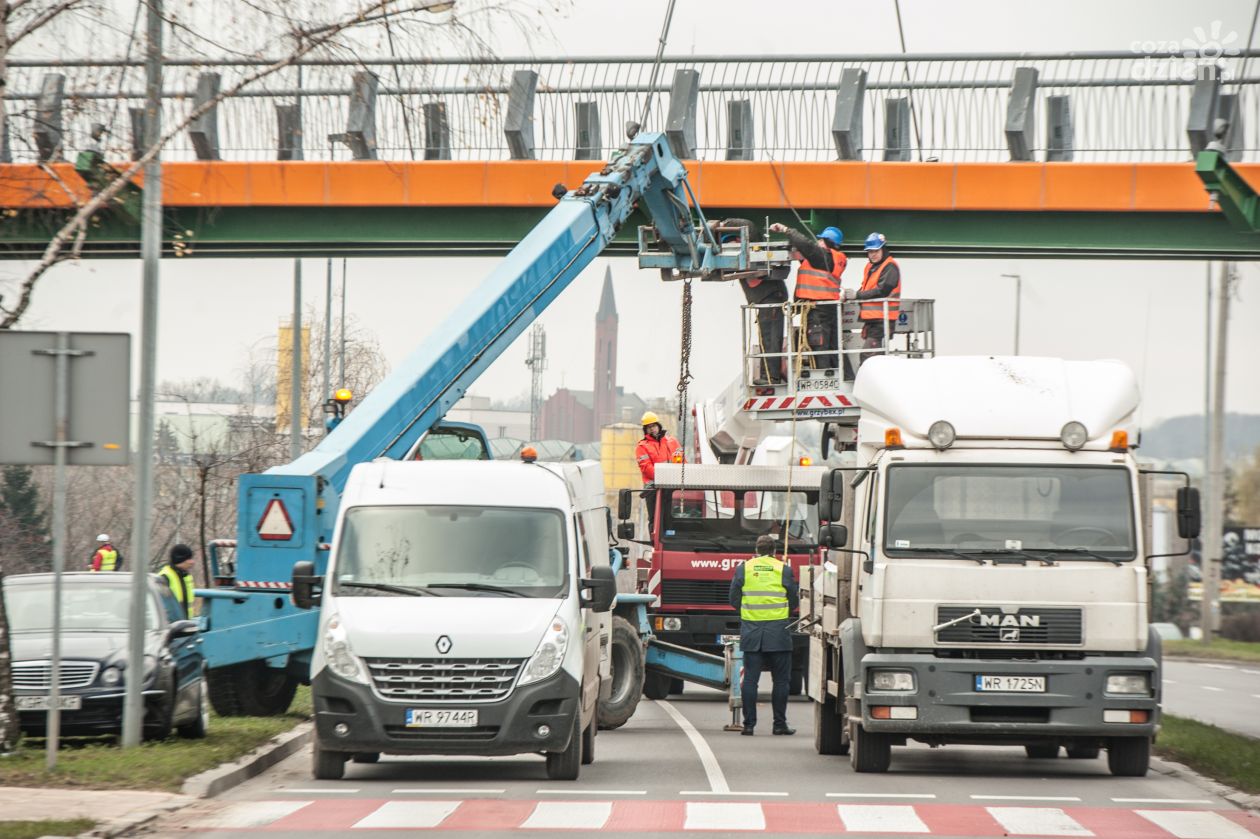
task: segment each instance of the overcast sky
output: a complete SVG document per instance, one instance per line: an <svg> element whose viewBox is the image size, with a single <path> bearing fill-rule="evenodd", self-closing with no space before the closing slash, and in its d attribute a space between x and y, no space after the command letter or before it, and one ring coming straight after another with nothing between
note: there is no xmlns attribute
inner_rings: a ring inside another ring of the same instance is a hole
<svg viewBox="0 0 1260 839"><path fill-rule="evenodd" d="M1203 404L1205 263L1197 262L904 259L903 295L937 298L937 350L948 354L1009 353L1013 342L1014 283L1001 274L1023 275L1022 352L1076 359L1119 358L1131 364L1143 385L1146 421L1200 411ZM1245 40L1256 0L1054 2L902 0L907 46L912 51L1052 51L1128 49L1134 41L1179 41L1217 22ZM240 380L251 347L272 336L291 310L292 261L276 259L232 260L196 258L162 262L159 380L211 376L233 384ZM540 319L547 329L550 361L545 388L592 386L593 323L605 265L612 265L620 319L620 384L647 397L672 393L678 370L679 286L661 284L653 272L639 272L632 259L598 259ZM668 53L686 53L893 52L899 50L892 1L804 0L771 8L763 2L681 0L675 15ZM398 362L497 262L489 259L351 259L348 307L379 340L389 361ZM43 279L23 329L138 330L140 263L102 260L56 267ZM545 38L525 39L508 28L499 33L497 47L502 54L651 54L656 46L665 0L639 0L630 14L625 3L585 2L544 7ZM724 283L697 286L693 395L714 393L738 373L738 288ZM1260 328L1260 267L1244 264L1230 331L1229 410L1260 413ZM506 352L471 391L506 398L529 388L523 341ZM306 301L323 308L323 259L305 261ZM24 270L18 263L0 262L0 293ZM853 261L845 284L856 286L863 261ZM849 229L847 239L864 238L866 229Z"/></svg>

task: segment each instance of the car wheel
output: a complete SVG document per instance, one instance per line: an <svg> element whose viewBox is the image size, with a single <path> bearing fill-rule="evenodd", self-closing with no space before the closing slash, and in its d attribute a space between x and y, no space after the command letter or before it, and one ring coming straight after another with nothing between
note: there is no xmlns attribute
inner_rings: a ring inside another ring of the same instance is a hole
<svg viewBox="0 0 1260 839"><path fill-rule="evenodd" d="M546 773L549 780L575 780L579 777L581 760L582 734L580 727L580 714L575 713L569 740L563 751L546 754Z"/></svg>
<svg viewBox="0 0 1260 839"><path fill-rule="evenodd" d="M161 698L149 706L146 712L146 717L143 727L143 739L147 741L158 741L167 739L170 735L172 730L175 699L173 688Z"/></svg>
<svg viewBox="0 0 1260 839"><path fill-rule="evenodd" d="M204 674L202 680L198 687L197 712L193 720L178 727L177 731L181 737L192 739L204 739L207 735L209 726L210 704Z"/></svg>

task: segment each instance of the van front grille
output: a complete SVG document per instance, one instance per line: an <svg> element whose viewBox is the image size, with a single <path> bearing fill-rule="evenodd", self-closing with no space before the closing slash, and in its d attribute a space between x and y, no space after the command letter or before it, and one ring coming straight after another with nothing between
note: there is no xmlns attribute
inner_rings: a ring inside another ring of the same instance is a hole
<svg viewBox="0 0 1260 839"><path fill-rule="evenodd" d="M371 674L373 685L379 695L387 699L433 702L491 702L505 698L511 691L524 661L517 659L391 659L369 658L365 660Z"/></svg>

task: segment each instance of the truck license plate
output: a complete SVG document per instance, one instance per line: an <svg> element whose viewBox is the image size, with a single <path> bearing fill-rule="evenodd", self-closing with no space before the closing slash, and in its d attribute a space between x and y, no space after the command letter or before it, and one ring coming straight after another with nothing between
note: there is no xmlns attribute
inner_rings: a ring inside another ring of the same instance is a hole
<svg viewBox="0 0 1260 839"><path fill-rule="evenodd" d="M30 711L34 710L45 711L49 709L51 702L51 696L19 696L14 698L17 711ZM82 706L82 697L78 695L61 696L59 704L61 710L80 710Z"/></svg>
<svg viewBox="0 0 1260 839"><path fill-rule="evenodd" d="M408 709L406 713L406 727L455 728L474 727L478 725L478 709Z"/></svg>
<svg viewBox="0 0 1260 839"><path fill-rule="evenodd" d="M983 692L1045 692L1046 688L1045 676L1039 676L975 675L976 690Z"/></svg>

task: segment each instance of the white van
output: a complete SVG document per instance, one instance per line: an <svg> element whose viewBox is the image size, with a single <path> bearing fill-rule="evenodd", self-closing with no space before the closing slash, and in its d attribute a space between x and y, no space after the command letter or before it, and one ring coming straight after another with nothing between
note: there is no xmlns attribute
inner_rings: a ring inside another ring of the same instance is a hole
<svg viewBox="0 0 1260 839"><path fill-rule="evenodd" d="M381 754L497 755L543 753L549 779L577 779L580 765L593 762L599 692L610 689L609 614L617 590L609 561L608 517L600 465L592 461L566 464L481 461L379 461L355 466L342 496L326 577L316 576L311 562L294 567L294 601L301 607L323 604L310 674L316 722L313 770L316 779L340 779L346 761L375 762Z"/></svg>

